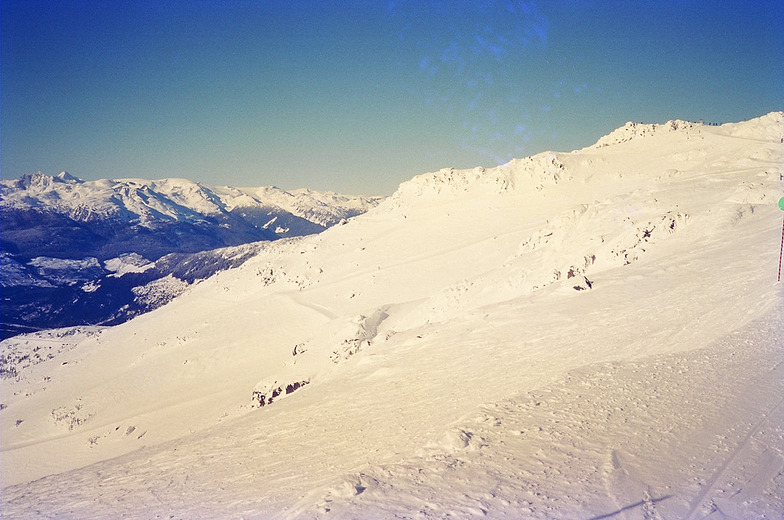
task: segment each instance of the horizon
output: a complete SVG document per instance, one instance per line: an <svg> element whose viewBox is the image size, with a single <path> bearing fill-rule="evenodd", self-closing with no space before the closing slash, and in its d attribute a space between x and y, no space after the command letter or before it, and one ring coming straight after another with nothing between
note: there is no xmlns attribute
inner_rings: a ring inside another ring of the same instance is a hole
<svg viewBox="0 0 784 520"><path fill-rule="evenodd" d="M628 121L663 122L674 119L720 123L746 120L784 109L784 4L775 1L722 3L721 8L688 1L654 5L580 1L542 4L521 1L445 2L394 2L350 1L338 6L307 2L166 3L140 1L133 4L2 0L0 176L6 180L41 171L54 175L65 170L85 181L106 178L184 178L209 185L263 186L385 196L413 176L443 168L491 167L547 150L566 152L587 146Z"/></svg>
<svg viewBox="0 0 784 520"><path fill-rule="evenodd" d="M127 177L83 178L67 170L56 172L45 172L41 170L23 174L12 179L0 178L0 181L11 181L38 175L42 175L54 178L67 179L73 179L79 182L91 182L103 180L109 180L113 182L134 181L156 182L165 181L175 181L180 180L188 182L194 182L209 188L221 187L243 189L266 188L279 189L288 192L295 192L301 190L309 190L321 192L334 192L341 195L374 198L385 198L390 196L399 189L399 185L393 192L383 195L374 195L347 193L328 189L318 190L304 186L300 187L286 188L271 184L263 185L246 185L214 184L198 181L185 177ZM741 121L707 122L702 120L695 121L685 120L678 118L661 122L637 121L628 121L622 125L595 139L589 144L582 148L571 150L544 150L528 156L515 157L506 162L488 168L493 168L505 165L517 159L523 159L542 154L555 153L572 153L593 146L603 138L624 127L628 124L655 125L665 125L672 121L682 121L709 126L721 126L725 124L736 124L762 118L771 114L784 112L776 110ZM440 170L450 169L450 166L419 173L401 181L400 185L412 180L417 176L432 173L436 173ZM473 170L479 165L465 168L451 168L460 171Z"/></svg>

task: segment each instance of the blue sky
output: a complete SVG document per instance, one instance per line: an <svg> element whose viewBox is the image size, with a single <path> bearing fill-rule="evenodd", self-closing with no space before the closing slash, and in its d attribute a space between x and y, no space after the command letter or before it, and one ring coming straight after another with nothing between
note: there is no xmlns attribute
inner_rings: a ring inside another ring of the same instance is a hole
<svg viewBox="0 0 784 520"><path fill-rule="evenodd" d="M446 167L490 166L546 150L568 151L588 145L627 121L661 122L676 118L714 122L739 121L784 108L784 1L492 1L318 1L92 0L0 0L0 172L5 179L40 170L52 174L65 170L85 179L133 177L185 177L209 184L325 189L348 193L391 194L399 183L418 174Z"/></svg>

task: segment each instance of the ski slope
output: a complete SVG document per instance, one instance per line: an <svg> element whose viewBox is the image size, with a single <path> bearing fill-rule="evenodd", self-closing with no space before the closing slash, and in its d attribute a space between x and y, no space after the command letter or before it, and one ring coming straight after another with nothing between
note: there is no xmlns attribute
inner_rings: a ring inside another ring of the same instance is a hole
<svg viewBox="0 0 784 520"><path fill-rule="evenodd" d="M754 120L715 127L679 121L656 125L629 124L602 138L597 145L569 153L544 153L490 169L444 170L415 177L375 209L317 235L268 243L257 257L195 285L166 306L115 327L23 336L2 342L4 373L15 374L2 380L2 516L12 518L549 518L705 519L778 517L784 509L784 309L776 272L782 214L775 205L784 188L784 113L775 112Z"/></svg>

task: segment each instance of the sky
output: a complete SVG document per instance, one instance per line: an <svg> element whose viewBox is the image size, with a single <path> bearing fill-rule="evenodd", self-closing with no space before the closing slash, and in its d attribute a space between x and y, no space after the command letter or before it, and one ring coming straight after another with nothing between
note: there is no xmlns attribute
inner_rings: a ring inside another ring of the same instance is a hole
<svg viewBox="0 0 784 520"><path fill-rule="evenodd" d="M741 121L784 108L784 0L685 1L345 0L341 1L167 0L0 0L0 177L9 179L40 170L53 175L65 170L83 179L184 177L210 185L302 187L353 194L388 195L412 176L446 167L493 166L547 150L569 151L587 146L628 121L661 122L674 119L714 122Z"/></svg>

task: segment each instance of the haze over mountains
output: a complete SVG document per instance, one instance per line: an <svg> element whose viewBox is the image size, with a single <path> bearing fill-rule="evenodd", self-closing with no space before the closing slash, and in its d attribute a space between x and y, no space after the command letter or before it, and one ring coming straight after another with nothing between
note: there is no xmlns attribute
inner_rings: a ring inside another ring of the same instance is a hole
<svg viewBox="0 0 784 520"><path fill-rule="evenodd" d="M143 180L134 179L83 181L65 172L53 177L40 172L13 180L0 181L0 217L3 223L2 234L3 337L25 331L69 325L118 323L168 301L196 279L202 279L222 269L237 266L258 249L248 244L315 233L377 205L379 198L342 195L303 189L290 192L274 187L247 188L209 187L184 179Z"/></svg>
<svg viewBox="0 0 784 520"><path fill-rule="evenodd" d="M678 120L660 124L630 123L584 149L568 153L547 152L492 168L445 169L415 177L367 212L315 235L263 243L242 264L192 285L166 305L117 326L52 330L2 341L2 515L12 518L29 514L59 518L544 518L713 519L776 517L784 508L784 307L776 274L782 218L776 204L784 192L784 112L774 112L750 121L713 126Z"/></svg>

